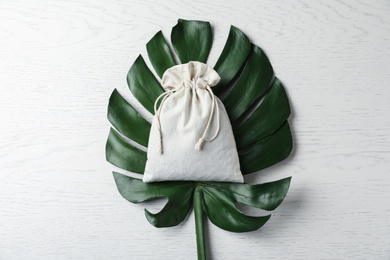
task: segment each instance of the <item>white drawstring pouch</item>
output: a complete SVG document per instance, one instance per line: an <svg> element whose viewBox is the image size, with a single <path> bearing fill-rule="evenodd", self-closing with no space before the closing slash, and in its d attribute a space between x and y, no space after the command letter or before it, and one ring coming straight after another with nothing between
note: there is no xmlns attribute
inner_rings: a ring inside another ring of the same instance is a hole
<svg viewBox="0 0 390 260"><path fill-rule="evenodd" d="M243 182L243 177L240 168L238 155L232 128L225 109L221 101L213 94L211 87L215 86L220 80L218 73L204 63L192 61L186 64L173 66L164 73L162 80L162 85L166 91L155 101L155 113L150 132L146 166L143 179L144 182L177 181L198 181ZM159 108L156 107L160 99L161 101Z"/></svg>

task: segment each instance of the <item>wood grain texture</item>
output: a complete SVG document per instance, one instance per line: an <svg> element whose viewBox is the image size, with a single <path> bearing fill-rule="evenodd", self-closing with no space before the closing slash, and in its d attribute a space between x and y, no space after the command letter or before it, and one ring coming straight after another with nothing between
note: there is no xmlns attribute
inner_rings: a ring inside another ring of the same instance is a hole
<svg viewBox="0 0 390 260"><path fill-rule="evenodd" d="M390 4L388 0L361 1L334 0L308 1L199 1L178 0L168 1L145 0L121 1L71 1L47 0L37 1L0 1L0 123L0 259L196 259L195 229L193 213L181 226L167 229L156 229L146 221L143 210L145 206L152 212L158 212L165 200L135 206L122 199L116 189L111 171L117 169L105 162L104 148L109 129L106 113L109 95L115 87L143 115L150 121L151 117L131 95L126 86L126 74L138 54L142 54L149 66L145 45L158 30L162 30L167 40L178 18L210 21L215 37L207 64L214 65L223 47L231 24L243 30L252 42L260 46L268 56L291 101L292 113L290 120L295 146L291 157L278 165L245 177L247 181L259 183L293 175L291 187L286 199L263 228L254 232L239 234L222 231L208 222L206 226L211 259L389 259L390 209L390 90ZM243 211L249 214L263 213L243 206Z"/></svg>

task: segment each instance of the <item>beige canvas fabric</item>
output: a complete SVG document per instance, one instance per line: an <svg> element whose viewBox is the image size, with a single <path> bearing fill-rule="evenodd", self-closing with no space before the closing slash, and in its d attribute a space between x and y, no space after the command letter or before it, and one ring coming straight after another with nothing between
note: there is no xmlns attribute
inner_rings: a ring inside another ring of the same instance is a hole
<svg viewBox="0 0 390 260"><path fill-rule="evenodd" d="M223 104L212 92L211 88L219 82L220 78L216 71L203 63L193 61L186 64L174 66L165 72L162 79L162 85L166 91L156 100L155 113L151 128L148 147L146 166L143 179L144 182L152 182L178 180L235 182L243 182L243 177L240 168L238 156L230 122ZM161 101L158 110L156 105Z"/></svg>

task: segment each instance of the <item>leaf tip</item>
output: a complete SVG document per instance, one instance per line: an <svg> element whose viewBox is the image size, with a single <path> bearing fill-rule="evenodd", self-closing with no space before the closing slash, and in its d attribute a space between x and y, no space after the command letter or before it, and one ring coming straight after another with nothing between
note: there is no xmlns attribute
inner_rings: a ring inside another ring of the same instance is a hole
<svg viewBox="0 0 390 260"><path fill-rule="evenodd" d="M109 160L111 155L112 147L110 141L109 141L111 136L113 135L113 131L114 131L112 127L110 127L110 129L108 137L106 142L105 149L106 161L109 162L111 161Z"/></svg>
<svg viewBox="0 0 390 260"><path fill-rule="evenodd" d="M154 226L157 227L161 227L158 224L158 222L156 218L156 215L151 213L145 208L144 210L145 216L149 223Z"/></svg>
<svg viewBox="0 0 390 260"><path fill-rule="evenodd" d="M146 47L148 51L149 50L151 46L151 43L152 45L154 39L158 38L163 36L162 32L160 29L158 32L154 34L152 38L146 43Z"/></svg>

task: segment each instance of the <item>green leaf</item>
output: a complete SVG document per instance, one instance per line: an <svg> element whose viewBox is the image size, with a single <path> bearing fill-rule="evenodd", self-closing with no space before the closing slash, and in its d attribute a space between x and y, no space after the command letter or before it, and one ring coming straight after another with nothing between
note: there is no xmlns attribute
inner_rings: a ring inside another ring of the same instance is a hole
<svg viewBox="0 0 390 260"><path fill-rule="evenodd" d="M148 56L153 67L160 78L162 78L163 75L166 70L171 67L175 65L176 65L173 59L169 48L167 44L161 31L157 32L153 37L146 45Z"/></svg>
<svg viewBox="0 0 390 260"><path fill-rule="evenodd" d="M287 96L283 86L280 81L276 78L269 92L265 96L263 101L257 109L253 112L251 116L235 129L233 130L234 132L237 147L239 150L248 146L275 132L287 119L291 112Z"/></svg>
<svg viewBox="0 0 390 260"><path fill-rule="evenodd" d="M140 54L130 69L127 76L127 82L130 89L134 96L150 113L154 114L154 103L158 96L164 92L163 88L161 86L147 66L144 60Z"/></svg>
<svg viewBox="0 0 390 260"><path fill-rule="evenodd" d="M265 93L273 77L273 69L268 59L262 50L257 45L252 45L252 50L244 67L242 72L233 88L226 97L223 102L228 113L229 117L232 122L236 121L255 101Z"/></svg>
<svg viewBox="0 0 390 260"><path fill-rule="evenodd" d="M145 209L145 214L149 222L156 227L171 227L180 224L185 219L191 207L193 194L195 186L193 182L172 182L150 183L145 183L141 180L120 174L121 173L113 172L114 177L118 190L123 197L133 203L139 203L147 200L164 197L168 197L168 202L159 213L153 214Z"/></svg>
<svg viewBox="0 0 390 260"><path fill-rule="evenodd" d="M212 89L215 95L219 95L224 91L226 87L233 79L237 74L244 63L250 52L251 48L251 44L247 36L241 31L237 27L231 26L228 38L223 50L214 68L220 76L221 78L220 82L214 87Z"/></svg>
<svg viewBox="0 0 390 260"><path fill-rule="evenodd" d="M134 147L128 143L123 140L111 127L110 132L107 140L106 147L106 160L114 165L126 170L137 173L143 174L144 172L146 161L147 156L145 152Z"/></svg>
<svg viewBox="0 0 390 260"><path fill-rule="evenodd" d="M212 88L215 95L227 94L223 101L230 119L235 125L233 130L239 154L241 170L243 174L253 173L275 164L286 158L291 152L293 143L290 129L287 120L290 114L290 108L287 96L283 86L276 77L269 89L273 77L273 69L267 57L258 46L251 44L247 36L237 28L232 26L225 46L214 68L221 77L220 83ZM156 198L167 197L168 201L161 211L154 214L145 209L145 216L151 224L157 227L168 227L180 224L186 217L193 203L194 206L198 252L198 259L207 258L204 225L205 215L220 228L234 232L245 232L259 229L271 216L247 216L237 209L236 203L242 204L270 211L275 209L284 199L289 188L291 178L262 184L206 182L173 182L145 183L141 180L113 172L115 181L121 196L134 203L138 203ZM209 22L179 20L177 24L172 30L171 41L174 49L181 63L192 61L206 62L211 47L212 39L212 31ZM142 145L147 145L150 126L115 89L110 98L107 117L112 124L121 134ZM128 85L135 98L153 115L155 99L164 91L140 55L135 61L127 76ZM111 128L106 147L106 158L110 163L127 170L143 174L147 157L146 153L134 147L121 138L119 134ZM160 30L146 45L150 62L161 79L165 70L175 65L172 55ZM255 107L262 98L260 105Z"/></svg>
<svg viewBox="0 0 390 260"><path fill-rule="evenodd" d="M115 88L109 100L107 116L108 119L115 128L122 134L130 139L146 147L147 147L148 143L150 129L151 127L150 123L145 120L119 93Z"/></svg>
<svg viewBox="0 0 390 260"><path fill-rule="evenodd" d="M221 189L217 187L202 185L201 188L203 192L203 197L204 201L203 204L204 210L206 214L212 223L221 228L228 231L237 232L246 232L255 230L259 228L267 222L271 215L256 217L252 216L248 216L239 211L236 207L234 203L234 196L230 190L226 189Z"/></svg>
<svg viewBox="0 0 390 260"><path fill-rule="evenodd" d="M174 49L181 63L186 63L190 61L195 61L206 62L208 56L211 48L212 40L212 32L211 27L209 22L197 21L191 21L179 19L177 25L173 27L171 35L171 41Z"/></svg>
<svg viewBox="0 0 390 260"><path fill-rule="evenodd" d="M270 211L276 209L282 202L286 195L290 185L291 177L272 182L260 184L222 183L217 183L213 182L207 183L207 186L217 187L221 189L226 189L230 191L233 197L235 202L254 207Z"/></svg>
<svg viewBox="0 0 390 260"><path fill-rule="evenodd" d="M273 165L283 160L288 157L291 152L293 145L291 133L287 120L282 127L273 134L263 139L256 143L247 150L245 152L239 153L239 157L241 169L242 174L247 174L255 172L263 169Z"/></svg>

